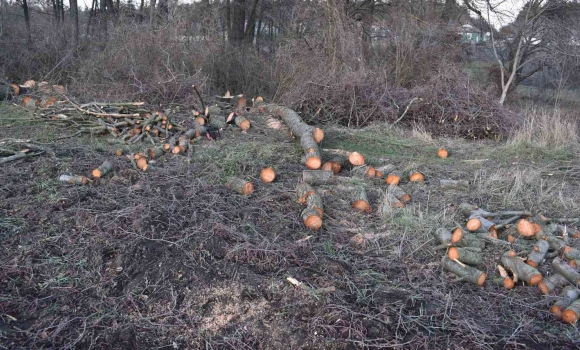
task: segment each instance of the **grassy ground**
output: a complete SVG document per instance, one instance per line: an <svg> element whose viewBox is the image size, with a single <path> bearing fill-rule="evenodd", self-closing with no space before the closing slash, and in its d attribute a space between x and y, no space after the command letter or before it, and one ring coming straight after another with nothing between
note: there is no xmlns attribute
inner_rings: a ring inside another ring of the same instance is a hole
<svg viewBox="0 0 580 350"><path fill-rule="evenodd" d="M295 201L294 189L301 176L300 149L284 130L268 129L263 115L250 115L254 127L246 134L227 129L217 142L201 139L186 156L166 156L152 166L153 171L144 173L134 170L126 160L113 155L115 149L100 138L83 137L55 140L75 130L62 130L32 121L30 111L0 104L0 139L17 138L33 139L54 149L56 157L37 157L0 166L0 348L185 349L299 349L405 348L416 349L575 348L580 341L579 328L556 321L548 311L555 298L543 296L534 287L518 285L512 292L490 283L482 288L457 281L438 268L442 252L433 250L432 230L462 220L456 209L461 202L472 202L490 210L525 209L553 216L580 217L580 165L578 144L540 145L524 138L508 143L435 140L420 132L406 132L378 124L359 131L327 127L323 148L358 150L376 165L392 164L403 170L420 169L426 176L426 183L401 185L413 196L413 204L404 209L377 214L384 182L366 182L373 207L371 214L359 214L351 210L348 187L331 185L318 187L325 204L324 228L314 233L306 230L299 216L302 206ZM106 159L114 162L114 173L88 186L64 186L56 180L63 173L86 174ZM225 179L233 174L253 181L257 190L247 198L225 189ZM472 190L461 192L442 192L437 185L440 178L471 180ZM485 263L479 267L491 276L505 246L489 246L485 251ZM328 294L306 293L285 281L290 276L314 288L336 286L336 292ZM276 182L267 185L259 182L259 170L272 165L280 176ZM369 234L365 245L353 247L348 242L358 233ZM433 157L439 146L447 146L451 156L445 160Z"/></svg>

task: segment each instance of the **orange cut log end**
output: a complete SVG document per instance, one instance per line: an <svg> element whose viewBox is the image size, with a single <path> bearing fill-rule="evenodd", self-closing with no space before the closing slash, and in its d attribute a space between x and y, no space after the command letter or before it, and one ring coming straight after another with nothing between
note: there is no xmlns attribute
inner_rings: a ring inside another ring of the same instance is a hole
<svg viewBox="0 0 580 350"><path fill-rule="evenodd" d="M482 272L477 282L478 287L479 286L483 286L485 282L486 278L486 273L484 272Z"/></svg>
<svg viewBox="0 0 580 350"><path fill-rule="evenodd" d="M375 177L380 178L382 179L384 175L381 171L376 170L375 173Z"/></svg>
<svg viewBox="0 0 580 350"><path fill-rule="evenodd" d="M195 120L198 124L203 125L205 125L205 118L201 117L196 117Z"/></svg>
<svg viewBox="0 0 580 350"><path fill-rule="evenodd" d="M250 121L246 119L247 120L245 120L240 123L240 127L243 131L248 130L251 126L251 125Z"/></svg>
<svg viewBox="0 0 580 350"><path fill-rule="evenodd" d="M459 259L459 253L456 247L450 247L448 251L448 253L449 259L454 260Z"/></svg>
<svg viewBox="0 0 580 350"><path fill-rule="evenodd" d="M137 160L137 167L142 170L147 170L145 169L149 166L148 165L146 158L142 157Z"/></svg>
<svg viewBox="0 0 580 350"><path fill-rule="evenodd" d="M172 153L174 154L178 154L182 151L181 150L180 146L176 146L172 149Z"/></svg>
<svg viewBox="0 0 580 350"><path fill-rule="evenodd" d="M320 229L322 225L322 220L319 216L313 215L311 216L309 216L304 222L307 228L311 230L315 231Z"/></svg>
<svg viewBox="0 0 580 350"><path fill-rule="evenodd" d="M100 178L101 176L102 175L100 170L98 169L94 169L92 172L92 176L95 178Z"/></svg>
<svg viewBox="0 0 580 350"><path fill-rule="evenodd" d="M10 84L11 88L12 87L14 95L16 96L20 95L20 87L16 84Z"/></svg>
<svg viewBox="0 0 580 350"><path fill-rule="evenodd" d="M579 316L575 311L571 310L566 310L561 313L562 320L567 323L574 324L575 324L578 322L579 318Z"/></svg>
<svg viewBox="0 0 580 350"><path fill-rule="evenodd" d="M119 150L116 150L115 154L118 156L122 156L123 152L121 149L117 149Z"/></svg>
<svg viewBox="0 0 580 350"><path fill-rule="evenodd" d="M329 162L331 161L327 162L326 162L322 165L321 170L330 171L332 171L333 162Z"/></svg>
<svg viewBox="0 0 580 350"><path fill-rule="evenodd" d="M267 167L262 170L260 176L261 180L266 183L270 183L274 181L276 176L274 169L271 167Z"/></svg>
<svg viewBox="0 0 580 350"><path fill-rule="evenodd" d="M544 282L540 282L539 284L538 282L538 289L539 289L541 293L545 295L549 293L549 291L550 291L548 287Z"/></svg>
<svg viewBox="0 0 580 350"><path fill-rule="evenodd" d="M386 179L386 180L387 185L398 185L400 181L400 177L398 175L394 174L389 174Z"/></svg>
<svg viewBox="0 0 580 350"><path fill-rule="evenodd" d="M538 268L538 264L534 261L530 260L527 260L526 262L528 265L537 269Z"/></svg>
<svg viewBox="0 0 580 350"><path fill-rule="evenodd" d="M411 201L411 196L409 194L405 194L399 198L400 201L404 203L407 203Z"/></svg>
<svg viewBox="0 0 580 350"><path fill-rule="evenodd" d="M515 285L514 281L511 278L507 277L505 278L504 279L504 287L509 290L510 289L512 289Z"/></svg>
<svg viewBox="0 0 580 350"><path fill-rule="evenodd" d="M375 177L376 175L376 171L374 167L370 166L367 170L365 174L366 176L371 177Z"/></svg>
<svg viewBox="0 0 580 350"><path fill-rule="evenodd" d="M442 148L437 151L437 156L440 158L447 158L448 156L448 151L444 148Z"/></svg>
<svg viewBox="0 0 580 350"><path fill-rule="evenodd" d="M534 234L535 234L541 231L541 227L538 223L532 222L531 224L534 230Z"/></svg>
<svg viewBox="0 0 580 350"><path fill-rule="evenodd" d="M480 227L481 229L482 224L480 220L477 218L473 218L468 221L466 225L467 230L472 231L470 232L477 231Z"/></svg>
<svg viewBox="0 0 580 350"><path fill-rule="evenodd" d="M533 286L535 286L539 284L542 280L542 276L541 274L537 274L537 275L532 276L529 281L529 284Z"/></svg>
<svg viewBox="0 0 580 350"><path fill-rule="evenodd" d="M563 313L564 309L560 306L556 305L553 305L550 309L551 313L558 318L563 318Z"/></svg>
<svg viewBox="0 0 580 350"><path fill-rule="evenodd" d="M401 209L399 208L404 208L406 207L405 203L401 202L402 201L397 201L392 204L392 208Z"/></svg>
<svg viewBox="0 0 580 350"><path fill-rule="evenodd" d="M371 210L370 204L367 201L363 200L358 200L353 203L353 208L354 208L358 210L366 212L370 212Z"/></svg>
<svg viewBox="0 0 580 350"><path fill-rule="evenodd" d="M319 143L323 141L325 134L324 136L324 131L320 128L315 128L313 134L313 135L315 142L319 144Z"/></svg>
<svg viewBox="0 0 580 350"><path fill-rule="evenodd" d="M424 175L418 172L412 173L409 179L410 182L423 182L424 180Z"/></svg>
<svg viewBox="0 0 580 350"><path fill-rule="evenodd" d="M460 228L456 228L452 233L452 240L451 238L452 243L456 243L458 242L462 239L463 235L463 230Z"/></svg>
<svg viewBox="0 0 580 350"><path fill-rule="evenodd" d="M365 161L364 156L357 152L352 152L349 156L349 160L352 165L356 166L360 166L365 164Z"/></svg>
<svg viewBox="0 0 580 350"><path fill-rule="evenodd" d="M320 157L316 156L310 156L306 161L306 165L308 169L314 170L319 169L321 166L321 161Z"/></svg>
<svg viewBox="0 0 580 350"><path fill-rule="evenodd" d="M521 235L525 237L529 237L534 235L535 230L533 226L529 221L525 219L522 219L518 221L517 226L517 232Z"/></svg>
<svg viewBox="0 0 580 350"><path fill-rule="evenodd" d="M252 182L248 182L243 186L242 190L242 194L244 195L248 195L251 194L254 190L254 186Z"/></svg>

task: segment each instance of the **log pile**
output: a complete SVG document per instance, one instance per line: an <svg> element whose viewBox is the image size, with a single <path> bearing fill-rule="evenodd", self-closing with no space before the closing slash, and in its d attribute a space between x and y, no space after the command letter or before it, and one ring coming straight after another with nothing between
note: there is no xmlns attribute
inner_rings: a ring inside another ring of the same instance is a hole
<svg viewBox="0 0 580 350"><path fill-rule="evenodd" d="M551 310L552 314L557 318L569 323L576 323L580 316L579 288L580 284L580 272L577 267L580 259L578 232L567 224L580 222L580 219L551 219L541 215L534 216L528 211L513 211L491 212L467 203L463 203L458 207L466 221L465 225L460 225L451 230L440 228L433 232L433 237L441 244L435 249L446 249L446 253L443 257L441 263L443 270L453 273L461 280L483 286L486 280L499 284L508 289L521 285L536 286L543 295L559 295ZM500 276L487 279L483 265L485 262L484 255L486 244L506 248L496 267ZM537 269L541 268L549 271L544 275Z"/></svg>

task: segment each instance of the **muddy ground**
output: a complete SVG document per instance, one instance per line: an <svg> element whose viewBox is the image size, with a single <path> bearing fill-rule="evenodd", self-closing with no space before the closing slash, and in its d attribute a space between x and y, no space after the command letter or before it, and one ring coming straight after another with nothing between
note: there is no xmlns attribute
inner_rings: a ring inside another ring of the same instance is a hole
<svg viewBox="0 0 580 350"><path fill-rule="evenodd" d="M423 134L391 129L381 124L356 131L328 126L323 148L362 152L373 165L394 164L401 170L420 169L426 176L425 184L401 184L414 200L407 208L378 215L382 192L387 186L380 180L365 180L373 209L369 214L355 213L350 206L349 186L328 185L319 187L326 208L323 229L311 233L303 225L293 189L301 178L300 147L287 131L268 128L265 115L250 114L253 126L247 134L234 129L225 130L218 141L199 139L186 155L166 155L146 172L135 170L126 159L113 155L117 147L106 144L105 137L78 137L56 140L76 131L31 120L31 111L7 104L0 105L0 139L31 139L53 149L55 158L44 155L0 165L0 349L348 349L371 348L437 349L569 349L580 345L579 327L560 323L548 311L556 296L543 296L535 287L520 285L510 291L490 282L479 288L441 271L439 262L445 251L434 251L433 229L464 220L455 209L462 202L470 202L491 210L524 210L560 217L580 217L580 166L578 147L540 148L533 145L432 139ZM114 172L86 186L64 185L57 178L66 173L87 175L106 159L114 163ZM227 189L223 184L231 174L252 180L257 190L246 198ZM495 278L495 266L508 247L488 244L482 269ZM471 180L471 191L442 191L437 184L440 178ZM335 286L333 293L309 293L290 284L285 278L292 277L314 289ZM261 168L273 165L279 177L273 184L264 184L258 179ZM358 232L371 235L362 247L348 244ZM439 145L450 149L449 160L434 157ZM544 274L550 274L549 263L541 267ZM145 142L130 150L149 148ZM189 118L178 113L169 118Z"/></svg>

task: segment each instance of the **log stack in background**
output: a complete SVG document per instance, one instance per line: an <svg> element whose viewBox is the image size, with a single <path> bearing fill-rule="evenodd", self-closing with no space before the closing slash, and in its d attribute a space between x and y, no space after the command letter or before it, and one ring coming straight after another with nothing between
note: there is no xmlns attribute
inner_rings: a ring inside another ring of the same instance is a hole
<svg viewBox="0 0 580 350"><path fill-rule="evenodd" d="M552 219L540 215L532 216L531 212L517 211L489 212L474 205L463 203L458 208L467 220L465 227L457 227L452 231L440 227L432 234L440 244L436 249L444 248L448 251L443 258L441 265L444 270L454 273L462 280L482 286L486 280L483 266L486 243L492 247L495 253L499 248L504 250L497 268L500 276L489 280L510 289L522 285L536 286L541 294L559 296L551 309L552 314L557 318L569 323L576 323L580 316L579 288L580 284L580 272L577 267L580 255L578 230L565 224L580 222L580 219ZM548 272L545 276L540 272L539 267Z"/></svg>

